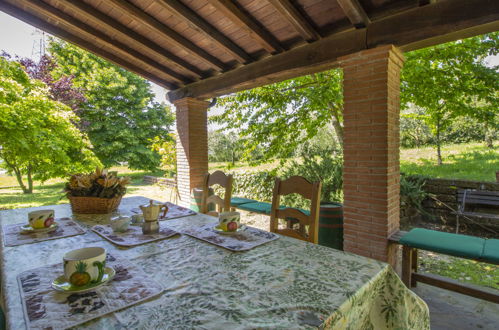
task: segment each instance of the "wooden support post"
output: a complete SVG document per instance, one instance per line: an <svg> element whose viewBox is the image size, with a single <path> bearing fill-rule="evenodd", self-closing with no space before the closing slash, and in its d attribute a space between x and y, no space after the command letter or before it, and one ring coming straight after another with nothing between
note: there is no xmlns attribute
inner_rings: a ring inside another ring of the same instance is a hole
<svg viewBox="0 0 499 330"><path fill-rule="evenodd" d="M412 263L411 270L411 287L415 287L417 286L417 282L414 276L412 276L413 273L417 273L418 267L418 249L414 249L416 248L412 249L411 258Z"/></svg>
<svg viewBox="0 0 499 330"><path fill-rule="evenodd" d="M412 279L411 281L412 269L412 248L407 246L403 246L402 251L402 280L405 285L409 288L411 287Z"/></svg>

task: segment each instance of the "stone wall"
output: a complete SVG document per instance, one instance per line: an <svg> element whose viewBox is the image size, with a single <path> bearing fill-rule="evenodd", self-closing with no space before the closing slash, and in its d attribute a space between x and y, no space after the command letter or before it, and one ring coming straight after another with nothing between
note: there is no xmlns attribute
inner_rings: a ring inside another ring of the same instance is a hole
<svg viewBox="0 0 499 330"><path fill-rule="evenodd" d="M428 198L424 201L423 206L426 211L435 216L435 219L428 219L436 222L448 224L455 224L456 217L452 210L457 210L458 207L456 195L458 190L463 189L472 189L494 191L499 191L499 183L491 182L485 182L462 180L436 179L427 179L423 189L434 196L434 198ZM409 207L403 207L401 211L401 223L410 222L421 219L421 216L413 209ZM499 228L499 222L497 219L485 218L487 219L472 217L471 221L461 218L461 223L466 223L472 226L475 221L481 224L494 227ZM487 209L487 213L494 213L499 214L499 208Z"/></svg>

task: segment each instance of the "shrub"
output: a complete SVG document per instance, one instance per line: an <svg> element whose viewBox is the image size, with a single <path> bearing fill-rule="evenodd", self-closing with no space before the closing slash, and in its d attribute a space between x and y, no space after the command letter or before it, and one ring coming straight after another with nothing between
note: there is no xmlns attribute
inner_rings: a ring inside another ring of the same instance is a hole
<svg viewBox="0 0 499 330"><path fill-rule="evenodd" d="M426 177L418 175L407 176L402 173L400 180L400 201L401 207L407 206L415 208L419 213L430 218L432 216L424 209L422 204L425 199L430 196L423 188L426 182Z"/></svg>

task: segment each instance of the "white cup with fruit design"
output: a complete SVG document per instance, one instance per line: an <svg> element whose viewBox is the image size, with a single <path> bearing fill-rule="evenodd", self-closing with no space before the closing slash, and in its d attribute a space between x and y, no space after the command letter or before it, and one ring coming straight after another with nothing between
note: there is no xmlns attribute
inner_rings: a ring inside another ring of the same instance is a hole
<svg viewBox="0 0 499 330"><path fill-rule="evenodd" d="M226 232L236 232L241 227L240 222L240 213L238 212L223 212L219 214L219 222L217 227L223 231Z"/></svg>
<svg viewBox="0 0 499 330"><path fill-rule="evenodd" d="M29 225L34 229L40 229L49 228L54 222L54 214L55 214L54 210L39 210L37 211L29 212L28 217L29 221Z"/></svg>
<svg viewBox="0 0 499 330"><path fill-rule="evenodd" d="M74 286L81 287L101 282L104 274L106 255L106 249L99 247L87 247L68 252L63 256L64 273L66 280Z"/></svg>

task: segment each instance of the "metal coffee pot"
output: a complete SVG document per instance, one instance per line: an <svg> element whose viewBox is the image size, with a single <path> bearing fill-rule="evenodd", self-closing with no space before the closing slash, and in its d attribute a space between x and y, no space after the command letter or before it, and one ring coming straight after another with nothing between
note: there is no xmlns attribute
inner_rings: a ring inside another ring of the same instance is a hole
<svg viewBox="0 0 499 330"><path fill-rule="evenodd" d="M162 217L165 217L168 210L168 208L166 204L156 202L152 200L150 200L149 204L139 206L143 214L145 222L146 221L157 221L160 213L163 209L163 213Z"/></svg>
<svg viewBox="0 0 499 330"><path fill-rule="evenodd" d="M167 204L157 203L152 200L150 200L149 204L141 205L140 208L142 210L144 218L144 223L142 224L142 228L143 234L153 234L159 232L159 223L158 218L161 211L163 210L163 214L162 217L165 217L168 210Z"/></svg>

